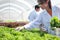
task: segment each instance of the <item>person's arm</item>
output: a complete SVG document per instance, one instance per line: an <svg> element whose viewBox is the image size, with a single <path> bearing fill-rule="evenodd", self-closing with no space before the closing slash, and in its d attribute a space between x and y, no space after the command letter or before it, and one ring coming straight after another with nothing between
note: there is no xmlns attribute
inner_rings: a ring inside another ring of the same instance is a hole
<svg viewBox="0 0 60 40"><path fill-rule="evenodd" d="M58 5L56 6L55 6L57 11L60 12L60 6Z"/></svg>
<svg viewBox="0 0 60 40"><path fill-rule="evenodd" d="M25 29L29 30L36 27L40 25L42 20L42 15L40 14L35 20L29 23L28 24L23 26L24 27L16 28L16 29L20 30Z"/></svg>
<svg viewBox="0 0 60 40"><path fill-rule="evenodd" d="M60 5L56 6L56 12L58 13L58 17L60 20L60 6L58 6Z"/></svg>
<svg viewBox="0 0 60 40"><path fill-rule="evenodd" d="M38 27L41 23L42 22L41 17L41 15L40 15L33 21L32 21L26 25L24 25L25 29L29 29L27 30Z"/></svg>

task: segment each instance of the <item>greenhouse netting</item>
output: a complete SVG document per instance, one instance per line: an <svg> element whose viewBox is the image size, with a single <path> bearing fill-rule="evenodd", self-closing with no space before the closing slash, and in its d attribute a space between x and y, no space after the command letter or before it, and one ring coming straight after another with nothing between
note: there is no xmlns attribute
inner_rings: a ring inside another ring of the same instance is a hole
<svg viewBox="0 0 60 40"><path fill-rule="evenodd" d="M37 3L37 0L0 0L0 20L16 20L14 21L26 20L24 21L29 20L27 18L29 14L29 13L34 7ZM54 5L58 4L59 0L50 0L52 1L52 5ZM58 1L57 3L56 1L57 1Z"/></svg>

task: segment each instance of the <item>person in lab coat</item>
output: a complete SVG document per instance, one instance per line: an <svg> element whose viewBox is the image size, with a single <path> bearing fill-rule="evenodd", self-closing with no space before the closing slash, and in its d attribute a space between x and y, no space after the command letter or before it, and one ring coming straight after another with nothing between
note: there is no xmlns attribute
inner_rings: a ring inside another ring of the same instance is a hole
<svg viewBox="0 0 60 40"><path fill-rule="evenodd" d="M22 27L17 27L16 30L20 30L25 29L29 30L38 26L41 24L44 24L44 26L43 30L48 31L46 32L54 34L54 30L53 32L50 28L50 19L55 16L57 16L60 20L60 8L58 6L54 6L52 7L51 5L51 1L49 0L38 0L38 3L43 10L42 14L41 12L40 14L35 20L27 24Z"/></svg>
<svg viewBox="0 0 60 40"><path fill-rule="evenodd" d="M35 20L39 13L40 9L39 5L35 5L35 7L33 11L31 11L28 17L29 22L33 21L34 20Z"/></svg>

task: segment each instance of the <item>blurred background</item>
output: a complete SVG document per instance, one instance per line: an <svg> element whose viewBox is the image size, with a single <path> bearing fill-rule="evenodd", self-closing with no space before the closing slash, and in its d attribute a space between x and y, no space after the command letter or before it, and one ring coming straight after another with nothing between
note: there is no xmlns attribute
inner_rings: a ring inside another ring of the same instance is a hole
<svg viewBox="0 0 60 40"><path fill-rule="evenodd" d="M28 18L27 18L29 14L29 12L33 10L35 5L37 4L37 0L0 0L0 20L6 21L7 20L20 21L28 21ZM52 6L53 6L58 4L60 4L59 1L60 3L60 0L51 0Z"/></svg>

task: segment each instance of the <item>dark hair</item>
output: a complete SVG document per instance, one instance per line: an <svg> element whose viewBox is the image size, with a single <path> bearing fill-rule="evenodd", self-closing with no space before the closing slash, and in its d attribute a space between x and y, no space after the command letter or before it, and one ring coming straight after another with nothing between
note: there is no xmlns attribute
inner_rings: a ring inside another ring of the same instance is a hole
<svg viewBox="0 0 60 40"><path fill-rule="evenodd" d="M39 5L35 5L35 10L37 8L38 9L41 7Z"/></svg>
<svg viewBox="0 0 60 40"><path fill-rule="evenodd" d="M50 9L52 9L51 6L51 1L49 0L48 5Z"/></svg>
<svg viewBox="0 0 60 40"><path fill-rule="evenodd" d="M44 3L48 0L38 0L38 3L39 5ZM49 0L48 5L51 10L51 1Z"/></svg>

